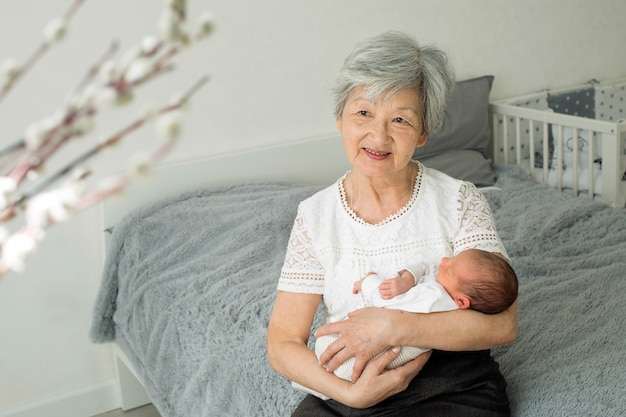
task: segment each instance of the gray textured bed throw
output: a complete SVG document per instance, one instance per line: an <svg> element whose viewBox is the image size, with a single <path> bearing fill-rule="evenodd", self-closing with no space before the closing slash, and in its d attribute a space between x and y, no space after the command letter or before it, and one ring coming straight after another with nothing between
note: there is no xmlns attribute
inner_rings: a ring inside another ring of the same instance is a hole
<svg viewBox="0 0 626 417"><path fill-rule="evenodd" d="M115 341L131 359L163 417L262 416L275 417L288 416L302 396L268 367L265 349L265 332L290 230L298 202L319 188L280 184L267 184L207 189L166 199L132 213L116 226L111 239L101 288L95 307L91 335L96 342ZM563 194L532 182L519 170L501 171L497 184L502 191L486 191L502 237L520 277L520 338L514 345L494 350L508 382L513 416L626 416L626 387L624 298L626 293L626 212Z"/></svg>

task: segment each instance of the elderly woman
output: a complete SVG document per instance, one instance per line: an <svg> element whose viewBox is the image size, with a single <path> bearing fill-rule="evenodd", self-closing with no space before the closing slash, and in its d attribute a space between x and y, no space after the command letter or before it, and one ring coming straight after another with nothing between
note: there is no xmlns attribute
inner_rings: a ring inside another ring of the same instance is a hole
<svg viewBox="0 0 626 417"><path fill-rule="evenodd" d="M455 179L412 160L413 151L426 143L427 137L441 125L447 97L454 84L454 75L443 52L431 47L421 47L411 37L399 32L390 32L362 41L346 59L335 88L336 122L352 169L334 184L300 203L289 243L267 336L268 355L271 366L288 379L330 397L327 402L309 394L295 411L294 416L392 415L397 416L509 416L506 384L488 350L492 347L513 342L517 336L516 303L504 313L489 316L470 310L423 314L369 307L352 290L353 283L370 271L390 270L421 260L435 269L442 257L451 257L466 249L477 248L507 256L495 227L490 208L482 195L472 184ZM341 335L319 359L307 346L315 313L321 299L325 303L327 324L316 330L315 336L335 334ZM434 350L394 370L386 370L386 366L399 354L399 346L425 346ZM351 382L341 379L331 372L351 356L357 358ZM386 353L371 361L380 352Z"/></svg>

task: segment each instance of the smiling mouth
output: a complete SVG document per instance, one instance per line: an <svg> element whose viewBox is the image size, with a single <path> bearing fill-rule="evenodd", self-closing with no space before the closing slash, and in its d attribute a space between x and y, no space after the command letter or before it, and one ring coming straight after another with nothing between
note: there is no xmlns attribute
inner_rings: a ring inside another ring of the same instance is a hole
<svg viewBox="0 0 626 417"><path fill-rule="evenodd" d="M372 156L376 158L383 158L391 154L388 152L384 152L378 151L368 148L363 148L363 149L367 154Z"/></svg>

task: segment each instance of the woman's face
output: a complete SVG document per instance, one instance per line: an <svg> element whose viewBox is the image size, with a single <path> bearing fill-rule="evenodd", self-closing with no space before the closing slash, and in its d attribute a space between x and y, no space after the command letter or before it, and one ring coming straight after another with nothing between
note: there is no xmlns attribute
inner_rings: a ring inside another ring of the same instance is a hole
<svg viewBox="0 0 626 417"><path fill-rule="evenodd" d="M370 177L391 177L395 174L403 173L412 157L415 148L423 146L426 142L426 136L423 131L421 102L418 92L413 89L405 89L390 97L373 102L365 98L365 86L358 86L351 92L341 115L337 120L337 126L342 135L343 144L348 158L355 170Z"/></svg>

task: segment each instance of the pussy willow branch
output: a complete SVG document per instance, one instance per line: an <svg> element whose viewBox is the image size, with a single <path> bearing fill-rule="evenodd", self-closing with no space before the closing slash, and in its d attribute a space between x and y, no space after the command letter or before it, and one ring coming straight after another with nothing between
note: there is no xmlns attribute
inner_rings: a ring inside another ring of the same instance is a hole
<svg viewBox="0 0 626 417"><path fill-rule="evenodd" d="M34 150L26 154L8 176L14 179L17 184L21 183L26 177L29 171L35 170L44 165L49 158L73 137L72 133L63 134L60 138L56 137L56 133L66 124L71 124L81 113L85 113L87 117L92 117L95 112L95 108L89 108L82 111L78 111L74 109L69 109L63 119L63 124L56 127L46 134L47 138L39 149Z"/></svg>
<svg viewBox="0 0 626 417"><path fill-rule="evenodd" d="M14 236L19 234L28 236L32 238L32 239L36 239L37 236L41 234L42 230L39 226L28 225L13 234ZM12 266L3 260L5 259L0 259L0 278L9 271Z"/></svg>
<svg viewBox="0 0 626 417"><path fill-rule="evenodd" d="M9 219L15 215L16 208L22 206L31 198L43 191L77 167L97 155L105 149L116 145L122 138L141 127L146 123L146 119L138 119L85 152L73 160L41 182L30 189L16 201L0 213L0 223ZM208 82L208 77L204 76L191 86L181 97L177 102L163 107L156 112L155 117L180 108L184 106L192 97L199 90ZM160 161L171 149L171 143L162 146L153 156L155 161ZM91 205L99 200L88 203L96 197L96 193L90 197L86 198L86 202L80 203L81 209Z"/></svg>
<svg viewBox="0 0 626 417"><path fill-rule="evenodd" d="M117 194L130 185L132 181L131 175L125 174L118 179L116 183L106 188L94 191L83 196L75 206L74 210L79 211L86 209L111 196ZM167 141L151 154L151 160L155 163L159 162L170 152L174 145L171 141Z"/></svg>
<svg viewBox="0 0 626 417"><path fill-rule="evenodd" d="M21 148L24 144L24 143L23 139L19 139L19 140L1 150L0 151L0 157L3 157L12 153Z"/></svg>
<svg viewBox="0 0 626 417"><path fill-rule="evenodd" d="M14 165L16 159L19 159L21 154L24 149L24 141L21 139L6 147L0 151L0 176L7 176Z"/></svg>
<svg viewBox="0 0 626 417"><path fill-rule="evenodd" d="M104 64L115 55L119 48L119 43L116 41L114 41L105 52L98 62L95 63L89 70L82 81L78 86L72 96L75 97L77 96L97 77L98 73Z"/></svg>
<svg viewBox="0 0 626 417"><path fill-rule="evenodd" d="M58 126L47 134L42 147L46 152L39 149L28 152L22 156L21 160L12 170L9 175L19 184L25 177L29 171L43 165L49 157L72 137L71 135L66 135L60 140L52 144L49 143L54 137L56 132L62 126ZM100 60L90 68L82 81L80 82L73 95L75 97L82 92L97 75L103 64L114 55L118 48L118 43L114 41ZM80 115L80 110L78 111L70 107L66 111L64 118L64 123L71 123L76 117ZM16 150L21 148L25 150L25 141L22 139L11 146ZM90 108L85 111L91 118L95 113L95 108Z"/></svg>
<svg viewBox="0 0 626 417"><path fill-rule="evenodd" d="M130 175L126 174L118 179L116 183L108 188L95 191L82 197L75 207L77 211L83 210L113 195L118 193L129 185L132 181ZM203 87L208 82L209 78L205 76L200 79L181 97L177 103L162 108L157 114L162 114L183 107L199 89ZM173 146L173 141L168 141L151 154L151 160L155 163L160 162L171 150ZM115 144L125 133L121 135L120 134L114 135L99 149L94 153L96 153L108 146ZM139 124L136 122L125 129L121 132L126 132L140 127L143 122Z"/></svg>
<svg viewBox="0 0 626 417"><path fill-rule="evenodd" d="M33 52L20 69L17 75L8 81L0 90L0 102L4 99L11 89L14 87L18 80L22 78L36 63L47 51L50 47L50 44L46 42L42 42L38 48ZM64 14L64 21L69 22L73 17L85 0L76 0Z"/></svg>
<svg viewBox="0 0 626 417"><path fill-rule="evenodd" d="M173 69L172 63L168 65L168 61L174 58L180 51L180 47L171 47L162 56L155 60L152 71L149 72L143 77L130 83L125 81L123 73L116 81L112 81L109 86L115 88L121 94L127 92L133 88L146 83L158 75ZM97 75L103 64L116 53L119 47L118 43L114 41L101 59L94 65L90 69L75 91L74 97L81 93ZM25 143L23 139L19 140L5 148L0 150L0 158L10 154L11 156L10 160L14 161L21 156L18 151L25 151ZM29 157L22 157L22 163L25 166L15 172L12 177L20 182L28 171ZM69 19L84 0L80 0L75 2L70 10L66 14L66 19ZM164 44L160 42L154 48L153 54L157 54ZM40 165L46 161L38 156L33 156L33 159ZM0 101L2 98L2 93L0 93ZM3 170L1 163L0 170ZM200 40L200 36L195 40ZM4 175L9 175L12 173L8 173Z"/></svg>
<svg viewBox="0 0 626 417"><path fill-rule="evenodd" d="M112 44L100 60L94 65L91 68L85 76L83 80L76 89L73 95L75 97L82 92L96 76L102 65L115 54L119 47L118 42L113 42ZM23 156L25 153L25 140L20 138L20 139L5 148L0 150L0 161L5 160L2 162L10 161L13 166L11 169L15 169L15 160L18 159L26 160ZM4 166L9 164L0 162L0 172L6 170ZM9 176L11 173L10 171L1 175Z"/></svg>
<svg viewBox="0 0 626 417"><path fill-rule="evenodd" d="M159 120L162 134L168 139L148 155L148 159L137 160L131 171L107 178L105 182L86 192L83 191L84 179L91 173L78 167L155 118L179 109L209 80L204 76L174 103L145 114L119 131L79 155L54 173L23 192L19 186L31 172L41 167L67 142L90 131L95 117L103 104L123 105L133 97L135 88L174 68L172 58L194 41L179 25L185 18L185 0L169 0L159 22L160 39L145 37L139 48L129 50L121 62L114 63L112 59L118 48L117 42L113 44L100 60L90 68L60 111L28 126L22 139L0 151L0 176L11 178L3 179L2 204L9 204L0 211L0 225L15 217L18 212L24 211L26 224L8 236L3 236L9 231L2 227L3 240L0 244L0 276L10 269L22 271L26 257L36 248L37 242L44 238L46 228L68 218L69 213L83 210L124 189L137 177L147 173L171 151L180 129L177 114L172 115L172 119ZM0 87L0 103L10 91L32 68L54 43L62 39L69 23L85 0L75 0L62 18L51 21L44 30L44 40L22 65L15 65L8 61L4 70L6 77L4 85ZM214 29L211 17L203 14L196 40L207 37ZM48 192L44 192L67 175L72 180ZM99 75L110 78L103 82Z"/></svg>
<svg viewBox="0 0 626 417"><path fill-rule="evenodd" d="M37 168L41 166L64 144L72 138L72 135L65 135L60 139L55 142L50 142L55 138L55 134L62 126L58 126L47 134L42 149L33 150L25 155L14 169L10 172L9 176L15 180L18 184L23 181L29 171ZM134 88L142 85L167 71L173 69L169 66L165 65L166 61L174 57L180 50L174 46L162 57L157 62L145 76L139 79L129 83L124 81L123 74L117 82L113 82L112 85L120 95L130 92ZM95 76L108 57L115 52L117 45L115 44L110 47L104 58L90 69L86 77L77 90L81 91L91 78ZM70 107L64 117L64 123L70 123L81 114ZM89 117L95 115L96 109L92 107L86 111Z"/></svg>
<svg viewBox="0 0 626 417"><path fill-rule="evenodd" d="M0 103L15 85L38 61L50 47L50 44L44 41L39 46L20 69L16 76L8 81L0 90ZM19 158L24 163L30 159L23 155L25 148L25 143L23 139L19 140L0 151L0 158L10 154L10 160L14 161ZM71 20L85 0L76 0L68 9L63 16L64 21L67 22ZM16 171L20 172L24 170L24 174L29 171L23 168ZM14 174L14 168L8 175ZM0 164L0 168L4 169Z"/></svg>

